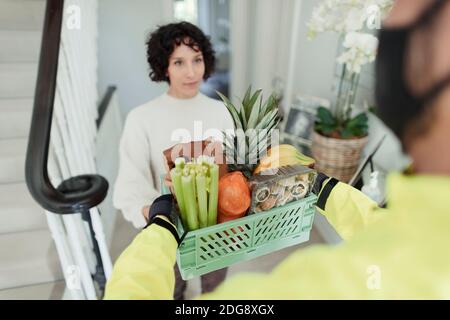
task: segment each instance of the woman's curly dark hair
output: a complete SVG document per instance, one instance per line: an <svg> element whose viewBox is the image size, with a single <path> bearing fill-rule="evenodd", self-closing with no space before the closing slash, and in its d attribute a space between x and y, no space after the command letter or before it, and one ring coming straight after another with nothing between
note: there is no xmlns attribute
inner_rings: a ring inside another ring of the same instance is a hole
<svg viewBox="0 0 450 320"><path fill-rule="evenodd" d="M175 48L182 43L197 51L202 52L205 66L204 80L208 79L214 70L215 64L215 52L212 47L209 37L204 34L198 27L188 22L181 22L177 23L173 23L158 27L158 29L150 34L146 42L147 50L147 60L150 66L151 70L149 75L152 80L157 82L166 81L170 83L170 79L166 75L169 63L169 59Z"/></svg>

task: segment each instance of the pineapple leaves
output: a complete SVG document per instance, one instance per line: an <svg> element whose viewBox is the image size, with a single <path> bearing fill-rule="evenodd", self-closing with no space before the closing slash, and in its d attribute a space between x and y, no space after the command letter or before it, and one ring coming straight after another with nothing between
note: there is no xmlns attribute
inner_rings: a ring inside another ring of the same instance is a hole
<svg viewBox="0 0 450 320"><path fill-rule="evenodd" d="M248 103L247 107L246 105L247 110L246 111L246 115L249 116L252 111L255 104L258 98L262 91L262 89L258 89L253 95Z"/></svg>
<svg viewBox="0 0 450 320"><path fill-rule="evenodd" d="M260 152L264 152L270 144L270 140L273 134L273 130L279 125L280 121L278 114L278 102L273 94L265 101L263 101L262 90L256 90L253 94L250 86L247 90L244 97L241 102L241 108L238 110L227 97L218 92L217 93L224 103L231 115L235 125L235 134L224 134L223 146L227 156L227 160L233 160L227 163L230 170L237 170L251 174L256 166L256 162ZM241 130L245 133L243 135L237 130Z"/></svg>
<svg viewBox="0 0 450 320"><path fill-rule="evenodd" d="M243 129L242 123L241 123L238 112L234 106L229 99L219 92L217 90L216 92L222 100L227 108L233 119L234 123L236 129Z"/></svg>
<svg viewBox="0 0 450 320"><path fill-rule="evenodd" d="M252 107L251 113L248 121L247 128L254 128L258 122L258 118L260 114L260 104L256 104L256 107L255 104L256 100L254 100ZM255 93L255 95L260 93L262 91L257 91L257 93ZM262 97L261 95L261 99L262 101ZM255 97L258 98L258 96ZM253 102L253 97L252 100Z"/></svg>
<svg viewBox="0 0 450 320"><path fill-rule="evenodd" d="M264 116L255 128L256 129L261 129L268 128L269 126L272 122L277 117L278 111L276 108L275 110L273 110L269 113Z"/></svg>
<svg viewBox="0 0 450 320"><path fill-rule="evenodd" d="M255 104L262 91L261 89L257 90L254 94L250 96L251 92L248 91L252 88L250 86L242 102L242 106L241 110L240 115L241 120L245 128L253 128L256 122L258 121L259 109ZM257 118L252 120L252 125L250 122L251 117L252 119L252 115ZM258 114L254 115L255 112ZM258 110L255 111L255 109L258 109Z"/></svg>
<svg viewBox="0 0 450 320"><path fill-rule="evenodd" d="M273 93L264 104L262 108L261 107L260 117L259 121L261 121L263 117L264 116L269 112L273 110L277 105L276 99L274 98Z"/></svg>
<svg viewBox="0 0 450 320"><path fill-rule="evenodd" d="M246 92L244 97L243 102L242 100L243 105L247 105L250 99L251 93L251 88L252 88L250 85Z"/></svg>
<svg viewBox="0 0 450 320"><path fill-rule="evenodd" d="M239 117L244 128L248 127L247 126L247 119L245 109L246 108L244 104L243 105L242 103L241 108L239 111Z"/></svg>

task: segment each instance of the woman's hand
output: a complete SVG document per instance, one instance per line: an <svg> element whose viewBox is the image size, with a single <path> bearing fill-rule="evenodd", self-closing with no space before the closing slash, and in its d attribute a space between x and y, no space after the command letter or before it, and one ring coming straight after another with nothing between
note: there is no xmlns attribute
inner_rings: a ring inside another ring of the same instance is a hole
<svg viewBox="0 0 450 320"><path fill-rule="evenodd" d="M148 221L149 217L148 217L150 206L146 206L142 208L141 211L142 214L148 223Z"/></svg>
<svg viewBox="0 0 450 320"><path fill-rule="evenodd" d="M166 173L164 181L164 185L168 188L169 188L170 192L175 196L175 192L174 191L172 182L170 173Z"/></svg>

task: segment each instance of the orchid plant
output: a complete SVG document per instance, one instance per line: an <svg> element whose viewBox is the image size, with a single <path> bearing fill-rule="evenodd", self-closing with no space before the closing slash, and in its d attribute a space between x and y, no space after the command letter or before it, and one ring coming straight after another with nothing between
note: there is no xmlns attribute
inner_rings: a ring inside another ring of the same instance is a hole
<svg viewBox="0 0 450 320"><path fill-rule="evenodd" d="M337 58L337 63L342 66L342 70L337 93L336 106L333 113L325 107L318 108L315 130L324 135L337 138L345 138L362 137L368 134L368 119L366 109L352 118L352 114L355 107L355 100L361 72L363 66L375 60L378 44L378 39L369 30L381 28L381 21L393 5L393 0L323 0L314 8L311 19L308 23L308 37L312 39L322 32L334 32L340 35L343 51Z"/></svg>

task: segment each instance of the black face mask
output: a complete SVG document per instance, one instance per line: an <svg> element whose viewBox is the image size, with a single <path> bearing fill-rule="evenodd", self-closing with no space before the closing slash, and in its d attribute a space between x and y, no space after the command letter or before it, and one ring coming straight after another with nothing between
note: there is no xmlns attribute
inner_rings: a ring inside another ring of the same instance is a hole
<svg viewBox="0 0 450 320"><path fill-rule="evenodd" d="M437 0L413 25L405 28L383 29L379 32L379 42L378 55L376 65L376 96L378 112L379 116L390 129L402 140L404 131L410 121L421 115L424 110L450 83L450 76L434 85L427 93L421 96L416 96L412 94L408 87L404 78L405 73L406 57L406 53L409 37L414 30L430 21L446 2L446 0Z"/></svg>

